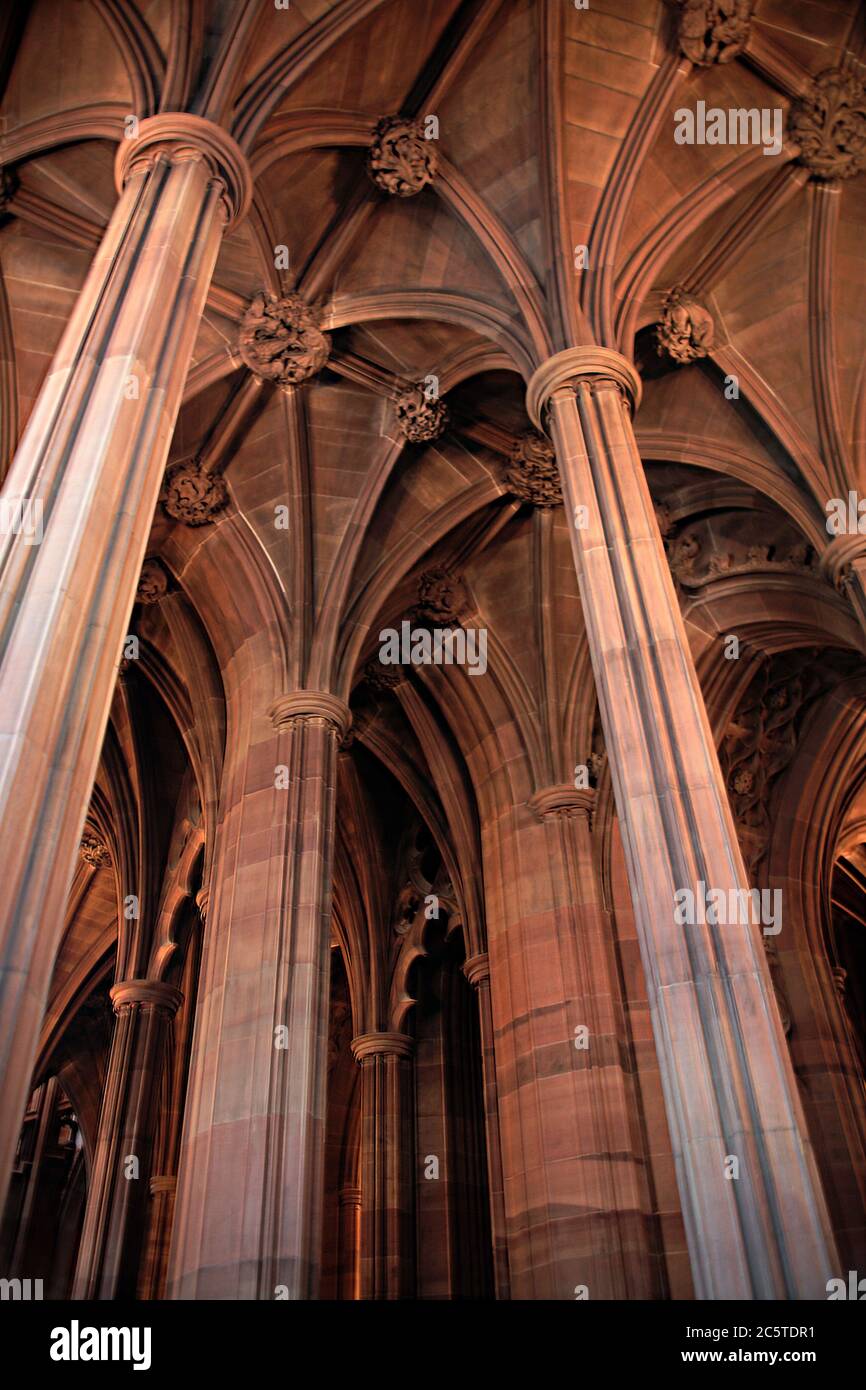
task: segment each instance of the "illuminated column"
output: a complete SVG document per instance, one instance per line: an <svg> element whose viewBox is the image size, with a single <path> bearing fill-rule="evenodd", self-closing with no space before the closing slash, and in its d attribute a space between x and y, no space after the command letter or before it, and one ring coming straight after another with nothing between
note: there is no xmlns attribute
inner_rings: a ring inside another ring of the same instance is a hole
<svg viewBox="0 0 866 1390"><path fill-rule="evenodd" d="M169 1278L169 1297L184 1299L312 1299L318 1294L322 1230L330 964L329 949L338 745L350 725L346 704L326 692L303 690L282 696L266 715L256 716L230 750L217 832L184 1125Z"/></svg>
<svg viewBox="0 0 866 1390"><path fill-rule="evenodd" d="M110 1299L135 1296L140 1250L136 1244L144 1235L152 1144L155 1130L159 1084L169 1025L183 998L178 990L167 984L149 980L129 980L116 985L110 991L116 1019L108 1067L72 1293L74 1299Z"/></svg>
<svg viewBox="0 0 866 1390"><path fill-rule="evenodd" d="M527 404L533 422L547 427L555 444L620 824L623 836L696 1292L701 1299L822 1298L835 1263L832 1235L757 926L677 923L674 893L749 888L701 694L633 432L630 404L639 400L640 381L629 361L608 349L585 347L562 352L538 368L528 387Z"/></svg>
<svg viewBox="0 0 866 1390"><path fill-rule="evenodd" d="M352 1040L352 1052L361 1067L361 1209L360 1298L389 1300L414 1297L413 1183L414 1167L414 1039L401 1033L368 1033Z"/></svg>
<svg viewBox="0 0 866 1390"><path fill-rule="evenodd" d="M227 133L197 116L164 113L141 122L137 138L121 141L115 166L119 200L34 408L5 485L4 500L19 499L27 526L0 535L0 856L4 878L0 925L0 1204L3 1200L27 1093L73 867L105 730L121 651L196 334L223 234L247 210L251 179L243 156Z"/></svg>

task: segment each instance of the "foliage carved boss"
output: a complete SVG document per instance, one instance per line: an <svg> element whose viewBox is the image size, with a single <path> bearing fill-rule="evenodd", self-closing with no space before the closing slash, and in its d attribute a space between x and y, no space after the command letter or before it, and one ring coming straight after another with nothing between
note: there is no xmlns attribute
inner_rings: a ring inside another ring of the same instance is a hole
<svg viewBox="0 0 866 1390"><path fill-rule="evenodd" d="M419 193L434 177L437 164L435 143L426 138L421 122L397 116L382 118L374 129L368 156L368 171L374 183L384 191L394 196L405 198Z"/></svg>
<svg viewBox="0 0 866 1390"><path fill-rule="evenodd" d="M263 291L255 296L246 310L239 332L239 352L245 364L258 378L284 386L294 385L306 380L318 372L327 362L332 340L320 328L319 312L294 291L282 297Z"/></svg>
<svg viewBox="0 0 866 1390"><path fill-rule="evenodd" d="M866 166L866 86L856 75L836 69L823 71L814 80L807 95L793 107L789 120L789 135L799 147L801 161L815 177L824 180L852 178L862 172Z"/></svg>

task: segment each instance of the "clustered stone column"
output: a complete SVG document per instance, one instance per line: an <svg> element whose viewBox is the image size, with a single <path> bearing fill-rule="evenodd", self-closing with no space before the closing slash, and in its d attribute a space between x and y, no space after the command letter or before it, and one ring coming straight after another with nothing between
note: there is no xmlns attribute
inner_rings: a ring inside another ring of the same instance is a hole
<svg viewBox="0 0 866 1390"><path fill-rule="evenodd" d="M196 1299L308 1299L317 1297L321 1253L329 988L329 945L338 745L348 730L351 715L344 703L329 693L301 690L280 697L267 713L248 718L237 732L231 731L216 844L179 1174L176 1221L170 1258L169 1297Z"/></svg>
<svg viewBox="0 0 866 1390"><path fill-rule="evenodd" d="M490 992L490 958L486 952L466 959L463 966L464 974L475 991L478 1000L480 1040L481 1044L486 1142L494 1287L497 1300L508 1300L510 1296L508 1266L508 1253L505 1217L502 1161L494 1050L493 1019Z"/></svg>
<svg viewBox="0 0 866 1390"><path fill-rule="evenodd" d="M246 212L252 186L245 159L225 131L194 115L164 113L141 122L137 138L121 141L115 166L120 197L24 433L6 483L6 498L20 500L31 525L0 537L0 856L5 873L0 913L0 1206L5 1194L63 920L66 897L105 730L120 656L194 342L223 232ZM36 523L43 529L40 543L32 543Z"/></svg>
<svg viewBox="0 0 866 1390"><path fill-rule="evenodd" d="M627 1299L661 1297L653 1254L653 1217L638 1132L630 1120L636 1105L615 959L593 859L589 819L595 791L561 783L538 790L522 805L505 800L483 827L488 945L491 968L497 1098L500 1118L510 1297L519 1300Z"/></svg>
<svg viewBox="0 0 866 1390"><path fill-rule="evenodd" d="M124 1269L134 1279L138 1266L137 1256L130 1259L129 1241L141 1240L144 1232L151 1156L160 1079L169 1025L183 998L177 989L162 982L144 979L125 981L114 986L110 992L116 1018L93 1162L89 1176L86 1207L72 1294L75 1299L112 1299L120 1296L135 1297L135 1286L120 1287Z"/></svg>
<svg viewBox="0 0 866 1390"><path fill-rule="evenodd" d="M414 1038L400 1033L381 1032L362 1035L352 1040L352 1052L361 1067L361 1207L360 1298L375 1300L390 1300L413 1297L414 1083Z"/></svg>
<svg viewBox="0 0 866 1390"><path fill-rule="evenodd" d="M636 444L628 400L639 400L640 382L631 364L612 350L588 347L563 352L538 368L527 389L530 418L551 431L560 468L588 638L629 873L696 1293L699 1298L822 1298L835 1263L832 1234L757 927L677 924L674 893L681 889L744 890L749 888L700 690Z"/></svg>

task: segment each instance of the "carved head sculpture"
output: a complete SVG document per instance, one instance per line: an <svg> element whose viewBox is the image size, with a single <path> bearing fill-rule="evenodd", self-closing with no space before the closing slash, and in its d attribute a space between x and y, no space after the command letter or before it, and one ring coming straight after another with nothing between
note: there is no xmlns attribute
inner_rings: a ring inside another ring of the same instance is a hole
<svg viewBox="0 0 866 1390"><path fill-rule="evenodd" d="M663 316L656 328L657 348L659 355L666 355L680 364L685 364L707 355L714 342L714 325L712 317L707 310L680 287L675 287L666 296L663 303Z"/></svg>
<svg viewBox="0 0 866 1390"><path fill-rule="evenodd" d="M748 41L754 0L682 0L679 21L679 40L682 53L694 63L701 66L729 62L741 52Z"/></svg>

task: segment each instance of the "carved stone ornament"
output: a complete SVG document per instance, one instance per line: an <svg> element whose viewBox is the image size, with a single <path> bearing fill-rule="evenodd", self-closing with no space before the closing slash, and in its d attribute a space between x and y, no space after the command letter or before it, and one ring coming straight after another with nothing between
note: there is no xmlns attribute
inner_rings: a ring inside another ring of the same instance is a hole
<svg viewBox="0 0 866 1390"><path fill-rule="evenodd" d="M368 155L368 171L374 183L390 195L405 198L419 193L434 177L437 165L436 141L425 139L422 122L397 116L382 118L375 127Z"/></svg>
<svg viewBox="0 0 866 1390"><path fill-rule="evenodd" d="M724 741L720 757L744 858L752 883L769 847L773 821L770 805L772 790L795 756L803 714L807 706L827 692L854 667L857 658L846 653L819 653L808 648L776 655L763 662L739 704Z"/></svg>
<svg viewBox="0 0 866 1390"><path fill-rule="evenodd" d="M94 868L107 867L111 862L110 856L103 841L93 832L85 829L80 844L80 856L83 861Z"/></svg>
<svg viewBox="0 0 866 1390"><path fill-rule="evenodd" d="M512 447L506 481L509 490L520 499L540 508L550 508L562 505L563 499L560 478L553 446L544 435L531 429L517 439Z"/></svg>
<svg viewBox="0 0 866 1390"><path fill-rule="evenodd" d="M766 542L757 543L749 536L749 530L734 522L713 528L705 521L689 521L681 525L673 521L668 513L661 515L658 503L656 509L670 571L677 585L686 590L696 590L720 580L759 574L776 575L790 574L819 580L821 573L817 556L811 546L800 538L792 537L790 529L770 529L765 525Z"/></svg>
<svg viewBox="0 0 866 1390"><path fill-rule="evenodd" d="M448 412L445 403L437 397L428 396L422 383L413 383L400 392L395 401L395 412L398 426L407 441L414 443L429 442L439 437L448 425Z"/></svg>
<svg viewBox="0 0 866 1390"><path fill-rule="evenodd" d="M801 163L817 178L824 180L846 179L854 177L866 169L866 85L855 75L835 68L823 72L815 78L807 95L793 106L789 118L788 128L791 139L799 146Z"/></svg>
<svg viewBox="0 0 866 1390"><path fill-rule="evenodd" d="M596 792L594 788L577 789L572 784L558 784L537 791L529 798L527 805L539 821L554 819L562 819L571 820L583 817L591 824Z"/></svg>
<svg viewBox="0 0 866 1390"><path fill-rule="evenodd" d="M239 335L239 352L245 364L259 379L285 386L295 385L315 375L328 361L332 339L319 327L319 312L294 291L282 297L263 291L255 296L248 307L241 323Z"/></svg>
<svg viewBox="0 0 866 1390"><path fill-rule="evenodd" d="M667 294L663 303L663 318L656 327L657 349L659 356L666 355L677 363L685 364L707 356L714 339L714 325L712 317L706 309L679 287L675 287Z"/></svg>
<svg viewBox="0 0 866 1390"><path fill-rule="evenodd" d="M678 37L682 53L694 63L701 66L727 63L741 53L748 41L754 0L680 0Z"/></svg>
<svg viewBox="0 0 866 1390"><path fill-rule="evenodd" d="M467 598L465 587L461 579L442 567L436 567L422 574L419 583L419 595L418 612L420 616L428 618L440 623L456 623L459 619L459 614L466 608Z"/></svg>
<svg viewBox="0 0 866 1390"><path fill-rule="evenodd" d="M391 691L405 678L402 666L396 665L385 665L377 659L373 658L367 662L364 668L364 680L373 690L383 693Z"/></svg>
<svg viewBox="0 0 866 1390"><path fill-rule="evenodd" d="M227 506L229 498L226 482L221 474L206 471L198 459L176 462L167 469L160 498L163 507L167 515L191 527L196 527L213 522L217 514Z"/></svg>
<svg viewBox="0 0 866 1390"><path fill-rule="evenodd" d="M136 602L146 605L156 604L165 594L167 590L167 575L159 561L153 558L144 560L136 592Z"/></svg>

